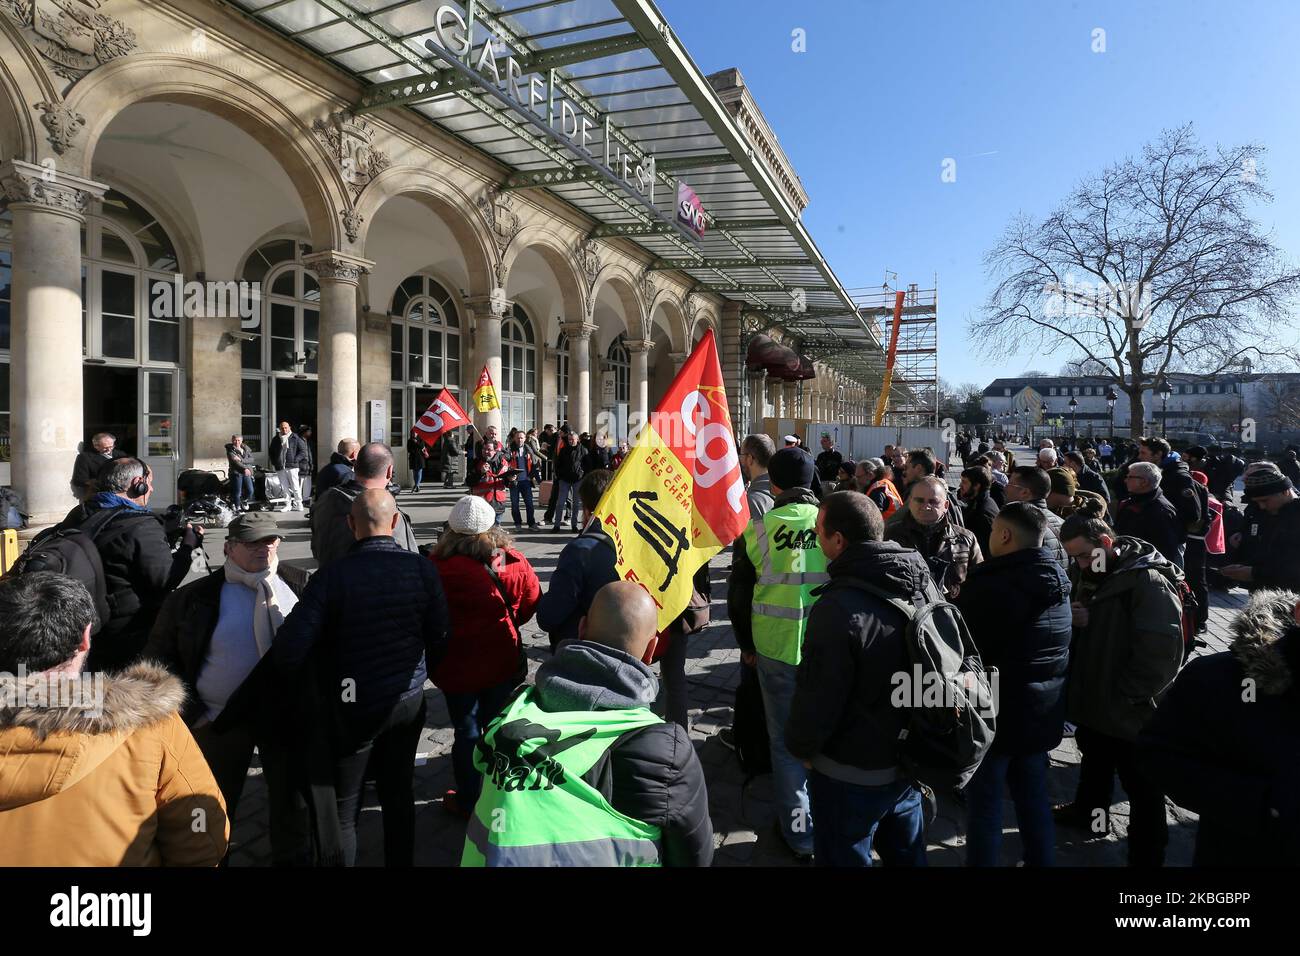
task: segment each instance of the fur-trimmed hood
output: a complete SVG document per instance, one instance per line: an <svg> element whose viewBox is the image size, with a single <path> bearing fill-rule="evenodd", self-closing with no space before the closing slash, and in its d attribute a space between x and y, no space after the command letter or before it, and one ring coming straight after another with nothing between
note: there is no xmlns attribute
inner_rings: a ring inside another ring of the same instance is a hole
<svg viewBox="0 0 1300 956"><path fill-rule="evenodd" d="M95 771L136 731L158 723L177 713L186 698L182 682L160 665L145 662L113 674L82 674L76 695L64 691L53 704L42 703L42 696L53 696L48 679L40 675L6 679L0 686L0 811L29 804L63 792Z"/></svg>
<svg viewBox="0 0 1300 956"><path fill-rule="evenodd" d="M1246 606L1233 622L1234 639L1230 649L1246 676L1253 679L1260 695L1274 696L1286 693L1295 683L1294 664L1300 653L1300 630L1295 621L1294 610L1300 598L1295 592L1275 590L1259 590L1252 594Z"/></svg>

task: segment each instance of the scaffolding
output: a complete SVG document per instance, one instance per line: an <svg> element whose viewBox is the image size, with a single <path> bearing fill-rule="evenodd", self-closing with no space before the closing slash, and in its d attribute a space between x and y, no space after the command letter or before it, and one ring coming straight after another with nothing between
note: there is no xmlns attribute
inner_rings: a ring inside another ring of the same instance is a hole
<svg viewBox="0 0 1300 956"><path fill-rule="evenodd" d="M919 289L916 283L907 285L901 316L895 364L884 421L886 425L913 427L933 427L939 425L937 281L931 289ZM882 347L888 347L892 328L896 291L887 280L881 287L849 291L863 316L874 323L879 331Z"/></svg>

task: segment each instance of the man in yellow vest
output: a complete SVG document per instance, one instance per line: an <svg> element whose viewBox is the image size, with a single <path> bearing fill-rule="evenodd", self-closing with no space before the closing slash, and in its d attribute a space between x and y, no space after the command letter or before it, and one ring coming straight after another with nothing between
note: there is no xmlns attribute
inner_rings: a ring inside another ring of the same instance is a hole
<svg viewBox="0 0 1300 956"><path fill-rule="evenodd" d="M809 807L806 767L786 749L784 733L795 689L795 682L808 616L815 602L814 588L829 581L826 558L818 545L816 534L818 501L811 487L815 474L813 457L798 447L787 447L773 454L767 469L774 501L772 509L750 523L737 547L727 603L744 664L756 667L763 699L770 740L778 827L787 845L800 861L811 861L813 849L813 822Z"/></svg>
<svg viewBox="0 0 1300 956"><path fill-rule="evenodd" d="M461 866L710 866L714 845L704 775L687 732L676 723L663 721L649 710L658 693L658 680L644 661L652 656L656 642L657 610L647 591L636 583L616 580L600 588L579 628L579 640L562 645L537 671L535 686L522 688L485 731L474 759L485 780L467 831Z"/></svg>

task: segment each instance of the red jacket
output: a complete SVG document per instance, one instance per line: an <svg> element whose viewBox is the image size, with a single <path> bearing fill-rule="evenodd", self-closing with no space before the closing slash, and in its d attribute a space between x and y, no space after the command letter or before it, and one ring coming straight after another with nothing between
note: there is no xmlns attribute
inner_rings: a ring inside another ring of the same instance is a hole
<svg viewBox="0 0 1300 956"><path fill-rule="evenodd" d="M512 625L499 589L482 563L463 554L446 558L434 558L447 600L450 620L450 640L444 659L429 677L444 693L469 693L483 690L519 676L522 658L519 637ZM510 549L498 556L495 565L505 591L510 597L518 624L522 626L534 616L541 592L537 575L525 557L516 550Z"/></svg>

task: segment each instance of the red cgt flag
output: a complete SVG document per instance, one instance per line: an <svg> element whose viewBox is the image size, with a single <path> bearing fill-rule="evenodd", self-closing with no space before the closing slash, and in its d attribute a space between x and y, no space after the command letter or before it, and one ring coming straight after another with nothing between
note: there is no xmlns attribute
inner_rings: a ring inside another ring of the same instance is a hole
<svg viewBox="0 0 1300 956"><path fill-rule="evenodd" d="M445 387L413 426L414 433L430 447L446 432L454 428L470 424L467 414Z"/></svg>

